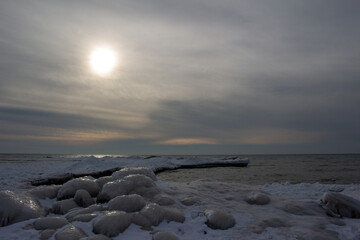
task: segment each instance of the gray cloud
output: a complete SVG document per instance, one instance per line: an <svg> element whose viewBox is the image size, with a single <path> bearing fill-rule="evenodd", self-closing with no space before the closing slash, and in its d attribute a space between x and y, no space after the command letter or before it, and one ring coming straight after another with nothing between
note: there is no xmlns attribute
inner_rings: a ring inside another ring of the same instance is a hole
<svg viewBox="0 0 360 240"><path fill-rule="evenodd" d="M161 151L190 151L192 146L160 146L159 141L182 138L213 139L220 143L216 146L201 146L201 152L217 149L224 152L236 149L265 152L270 150L307 152L303 142L309 141L321 151L350 151L359 150L359 113L357 109L360 72L358 68L360 61L359 1L309 1L290 2L285 0L265 1L208 1L203 0L189 1L161 0L147 1L100 1L96 0L63 2L55 1L14 1L6 0L0 2L0 118L1 123L0 138L8 141L2 151L9 149L24 149L25 144L11 138L25 132L30 136L43 138L32 141L42 141L67 130L61 141L72 131L79 132L73 139L84 138L84 132L97 132L96 138L104 131L119 133L99 140L96 149L101 152L119 149L120 145L127 146L134 151L142 149ZM107 44L118 50L122 63L110 78L100 79L92 73L88 65L89 52L99 44ZM78 146L78 150L95 149L93 142ZM259 138L262 131L267 138ZM42 149L34 143L34 149ZM51 149L56 149L57 140ZM294 142L291 146L283 142ZM259 146L256 142L267 143Z"/></svg>

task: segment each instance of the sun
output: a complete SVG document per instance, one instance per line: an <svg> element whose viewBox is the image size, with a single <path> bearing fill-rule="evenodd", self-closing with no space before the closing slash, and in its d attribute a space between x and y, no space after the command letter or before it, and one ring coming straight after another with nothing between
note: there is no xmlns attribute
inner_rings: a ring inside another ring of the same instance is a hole
<svg viewBox="0 0 360 240"><path fill-rule="evenodd" d="M103 76L109 74L115 67L117 63L117 57L116 52L109 48L108 48L102 47L104 48L99 48L95 49L91 52L90 59L90 63L93 71L99 75Z"/></svg>

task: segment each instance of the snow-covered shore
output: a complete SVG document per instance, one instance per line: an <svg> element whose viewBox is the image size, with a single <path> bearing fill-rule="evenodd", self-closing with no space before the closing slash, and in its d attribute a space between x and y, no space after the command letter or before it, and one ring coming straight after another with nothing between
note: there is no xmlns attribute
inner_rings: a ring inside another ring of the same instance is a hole
<svg viewBox="0 0 360 240"><path fill-rule="evenodd" d="M46 238L46 234L52 239L60 239L73 228L81 232L79 236L85 239L94 237L95 233L102 233L116 239L164 239L169 239L173 237L179 239L360 239L360 219L330 217L323 208L324 204L321 200L325 193L330 192L340 193L360 201L360 184L354 184L347 185L313 184L303 183L299 184L279 183L252 186L235 183L226 183L209 180L199 180L188 183L169 182L160 180L149 180L152 176L136 175L129 176L120 172L113 173L112 177L105 177L100 180L85 177L85 181L96 183L99 187L98 191L104 195L104 189L112 189L111 181L116 181L119 186L126 185L128 190L119 195L136 194L145 201L138 209L133 209L127 213L118 213L123 211L122 207L113 207L108 200L102 201L94 205L99 207L88 211L86 217L77 209L67 210L65 206L56 212L54 206L60 206L59 201L75 201L76 197L64 194L66 184L56 187L51 186L34 188L28 184L30 179L65 173L79 173L99 171L117 167L146 167L152 170L165 166L169 167L188 163L193 163L194 159L158 158L147 159L135 158L99 158L91 157L87 159L63 160L59 159L13 162L1 162L0 177L1 190L10 190L20 197L26 192L31 193L34 199L39 198L39 202L45 213L39 214L40 220L44 217L57 217L58 221L63 223L53 230L35 229L37 218L22 221L0 228L0 235L2 239L33 239ZM107 227L98 227L102 221L106 221L112 211L129 222L124 231L115 236L99 229ZM202 159L203 163L220 161L217 159ZM145 216L145 220L152 223L145 223L137 220ZM158 216L158 221L151 222L149 218ZM94 201L99 200L94 194L90 200ZM4 207L1 207L0 214L4 213ZM117 197L105 195L109 199ZM226 227L217 225L219 221ZM102 187L108 182L108 187ZM72 231L73 236L77 235ZM51 193L51 189L56 193Z"/></svg>

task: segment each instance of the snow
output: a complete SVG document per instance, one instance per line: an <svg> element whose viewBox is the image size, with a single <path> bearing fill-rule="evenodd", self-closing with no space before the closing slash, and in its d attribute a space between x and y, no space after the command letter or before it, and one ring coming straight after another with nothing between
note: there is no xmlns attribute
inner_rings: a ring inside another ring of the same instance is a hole
<svg viewBox="0 0 360 240"><path fill-rule="evenodd" d="M161 180L154 181L150 178L148 170L136 171L125 170L131 175L114 174L122 180L107 177L103 180L110 181L103 186L99 184L97 186L103 190L114 182L127 182L127 190L119 195L136 193L142 195L147 205L137 212L129 213L118 211L108 211L108 199L100 205L93 205L87 208L77 208L69 210L65 216L51 213L47 217L64 217L72 222L60 228L51 236L51 240L76 232L80 236L95 236L93 230L96 225L95 232L109 234L115 239L160 239L161 235L170 235L175 239L279 239L359 239L360 233L360 219L329 217L321 206L321 197L328 192L336 192L360 200L360 184L340 185L299 183L301 184L279 183L252 186L236 183L227 183L204 179L188 183L168 182ZM149 159L145 159L138 157L105 158L87 157L88 158L39 160L1 163L0 174L0 189L14 191L14 198L21 196L27 191L39 199L40 204L46 209L59 203L54 197L60 186L35 188L29 185L28 181L35 178L68 173L82 173L100 171L120 167L145 167L152 170L175 167L180 165L193 164L194 158L179 159L168 157L156 157ZM4 239L39 239L41 234L48 233L35 230L32 225L41 218L34 218L9 225L0 228L0 236ZM210 216L215 217L215 222L221 222L223 217L227 219L233 218L235 225L225 230L212 229L206 223ZM120 218L124 220L118 229L106 229L113 218ZM203 163L224 161L219 159L204 158L195 160ZM148 188L157 190L147 195ZM146 226L141 227L133 222L141 222ZM80 184L75 186L77 190L82 189ZM69 190L72 196L77 191ZM215 216L221 210L220 218ZM97 184L96 180L86 179L90 181ZM149 176L142 175L147 171ZM89 222L82 222L85 218ZM49 194L45 194L48 188ZM71 206L76 207L76 203Z"/></svg>

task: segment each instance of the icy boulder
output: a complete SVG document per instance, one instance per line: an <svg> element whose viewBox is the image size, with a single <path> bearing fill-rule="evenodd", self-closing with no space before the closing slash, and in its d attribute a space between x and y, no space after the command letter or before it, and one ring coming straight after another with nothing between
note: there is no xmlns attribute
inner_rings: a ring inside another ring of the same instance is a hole
<svg viewBox="0 0 360 240"><path fill-rule="evenodd" d="M106 183L116 180L110 176L103 176L105 177L101 177L97 179L96 178L96 183L97 183L100 189L102 189L102 188Z"/></svg>
<svg viewBox="0 0 360 240"><path fill-rule="evenodd" d="M101 234L105 235L109 237L114 237L126 230L127 228L131 223L131 215L126 213L122 211L111 211L113 212L108 212L106 213L95 222L93 228L93 232L97 234Z"/></svg>
<svg viewBox="0 0 360 240"><path fill-rule="evenodd" d="M143 216L148 219L151 224L151 225L156 226L160 224L164 219L164 211L162 207L155 203L151 203L146 206L146 207L142 209L141 214Z"/></svg>
<svg viewBox="0 0 360 240"><path fill-rule="evenodd" d="M57 199L60 200L74 197L75 194L77 190L83 189L87 191L92 197L96 197L100 190L99 186L98 185L95 180L88 177L81 177L83 178L79 178L71 180L65 183L60 189L57 195Z"/></svg>
<svg viewBox="0 0 360 240"><path fill-rule="evenodd" d="M148 168L140 167L136 168L124 168L120 170L113 173L112 176L115 179L121 179L127 176L137 174L144 175L150 178L154 181L158 180L157 179L156 176L153 171Z"/></svg>
<svg viewBox="0 0 360 240"><path fill-rule="evenodd" d="M34 221L33 225L36 230L55 229L61 228L69 223L65 218L57 217L47 217L45 218L41 218L35 221Z"/></svg>
<svg viewBox="0 0 360 240"><path fill-rule="evenodd" d="M235 224L235 220L233 216L223 211L219 210L205 210L205 212L204 212L207 219L206 224L208 226L213 229L219 229L224 230L230 228L232 228Z"/></svg>
<svg viewBox="0 0 360 240"><path fill-rule="evenodd" d="M69 211L74 208L78 208L79 207L73 199L65 199L67 200L58 201L53 204L52 209L53 213L58 214L64 214L68 212Z"/></svg>
<svg viewBox="0 0 360 240"><path fill-rule="evenodd" d="M270 201L270 197L267 195L263 193L257 192L251 192L246 196L245 201L250 204L261 205L265 205L269 203Z"/></svg>
<svg viewBox="0 0 360 240"><path fill-rule="evenodd" d="M153 236L152 239L153 240L178 240L178 238L173 234L169 232L161 231L156 232Z"/></svg>
<svg viewBox="0 0 360 240"><path fill-rule="evenodd" d="M136 225L140 226L144 229L150 230L149 229L151 228L152 224L149 219L145 217L145 216L138 212L132 214L132 223L136 224Z"/></svg>
<svg viewBox="0 0 360 240"><path fill-rule="evenodd" d="M79 228L76 227L71 225L72 226L67 227L63 229L55 235L55 239L58 240L79 240L87 236L84 232L84 231Z"/></svg>
<svg viewBox="0 0 360 240"><path fill-rule="evenodd" d="M131 212L140 211L146 204L145 200L140 195L134 194L130 194L132 195L124 195L116 197L109 201L108 206L108 210L111 211L116 210L120 211Z"/></svg>
<svg viewBox="0 0 360 240"><path fill-rule="evenodd" d="M174 199L173 199L168 196L161 194L159 194L155 196L152 200L154 202L162 206L174 205L173 204L175 203Z"/></svg>
<svg viewBox="0 0 360 240"><path fill-rule="evenodd" d="M44 210L36 200L29 196L22 195L18 195L10 191L0 191L0 227L19 222L33 218L37 218L44 215Z"/></svg>
<svg viewBox="0 0 360 240"><path fill-rule="evenodd" d="M48 229L40 231L40 240L46 240L51 238L52 236L56 231L56 229Z"/></svg>
<svg viewBox="0 0 360 240"><path fill-rule="evenodd" d="M97 202L101 203L106 202L118 196L130 194L138 194L144 197L152 197L160 192L153 180L145 175L136 174L134 175L125 176L122 180L118 180L105 184L97 198Z"/></svg>
<svg viewBox="0 0 360 240"><path fill-rule="evenodd" d="M101 191L97 197L97 202L100 203L107 202L117 196L124 195L128 194L132 188L131 183L127 181L121 180L116 180L118 181L114 181L106 183L103 187Z"/></svg>
<svg viewBox="0 0 360 240"><path fill-rule="evenodd" d="M110 240L112 239L104 235L100 234L95 234L97 235L94 235L90 237L89 237L85 240Z"/></svg>
<svg viewBox="0 0 360 240"><path fill-rule="evenodd" d="M74 200L79 206L83 207L87 207L95 203L93 199L91 198L90 193L83 189L79 189L81 190L77 190L74 197Z"/></svg>
<svg viewBox="0 0 360 240"><path fill-rule="evenodd" d="M68 220L72 222L75 221L84 222L88 222L95 218L96 216L97 218L97 214L90 213L88 214L80 214L73 217Z"/></svg>
<svg viewBox="0 0 360 240"><path fill-rule="evenodd" d="M48 198L52 199L57 197L58 192L61 187L60 185L52 185L50 186L40 186L27 191L27 194L31 194L31 195L36 197L40 199L44 199Z"/></svg>
<svg viewBox="0 0 360 240"><path fill-rule="evenodd" d="M85 214L91 214L95 212L98 212L106 210L104 209L106 208L100 205L92 205L87 208L81 208L73 209L67 213L65 217L70 221L75 221L73 220L76 216L80 215Z"/></svg>
<svg viewBox="0 0 360 240"><path fill-rule="evenodd" d="M321 201L323 207L329 215L336 217L337 217L360 218L360 201L358 200L342 194L334 192L327 192L322 196Z"/></svg>
<svg viewBox="0 0 360 240"><path fill-rule="evenodd" d="M163 209L164 214L164 218L169 222L173 221L183 223L185 221L185 217L183 211L179 209L171 207L162 207Z"/></svg>

